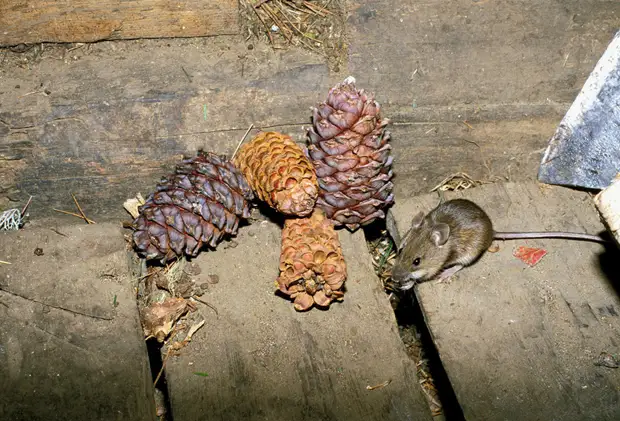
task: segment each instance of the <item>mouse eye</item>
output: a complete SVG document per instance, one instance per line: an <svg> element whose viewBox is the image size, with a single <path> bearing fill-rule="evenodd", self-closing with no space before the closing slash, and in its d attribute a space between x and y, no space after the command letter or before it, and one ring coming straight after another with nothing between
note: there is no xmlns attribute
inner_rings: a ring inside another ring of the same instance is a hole
<svg viewBox="0 0 620 421"><path fill-rule="evenodd" d="M414 267L415 266L419 266L419 265L421 261L422 260L418 257L419 258L415 258L413 262Z"/></svg>

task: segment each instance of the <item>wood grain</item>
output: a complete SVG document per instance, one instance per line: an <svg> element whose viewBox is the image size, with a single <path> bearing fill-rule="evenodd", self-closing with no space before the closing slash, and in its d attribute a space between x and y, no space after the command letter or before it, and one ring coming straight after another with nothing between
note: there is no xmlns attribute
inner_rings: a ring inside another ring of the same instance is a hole
<svg viewBox="0 0 620 421"><path fill-rule="evenodd" d="M427 282L418 286L416 292L434 341L467 420L547 420L620 420L620 373L616 370L595 365L601 352L617 353L620 342L620 301L617 290L619 283L618 250L612 245L608 251L600 244L563 240L499 241L499 252L485 254L478 263L462 271L448 283ZM522 184L509 183L484 186L456 194L447 194L447 198L466 197L485 207L498 231L549 230L598 233L604 230L592 201L586 193L532 183ZM412 215L420 210L428 211L438 203L436 194L399 200L394 209L397 228L402 233L408 226ZM542 247L549 253L535 266L530 268L512 254L519 246Z"/></svg>
<svg viewBox="0 0 620 421"><path fill-rule="evenodd" d="M0 46L45 42L90 42L108 39L119 39L208 36L227 34L234 34L238 32L238 21L237 0L182 0L173 2L166 0L130 0L126 1L110 0L61 0L57 1L43 0L3 0L0 4Z"/></svg>

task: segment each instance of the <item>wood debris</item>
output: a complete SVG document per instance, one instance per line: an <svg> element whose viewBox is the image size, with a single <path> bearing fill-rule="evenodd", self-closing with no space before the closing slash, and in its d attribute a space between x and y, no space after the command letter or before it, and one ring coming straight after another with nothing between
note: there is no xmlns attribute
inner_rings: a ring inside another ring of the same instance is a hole
<svg viewBox="0 0 620 421"><path fill-rule="evenodd" d="M293 0L241 0L240 7L244 28L243 32L249 34L248 39L253 36L267 41L274 49L282 49L292 45L299 46L311 51L335 58L340 62L345 52L344 34L345 22L344 3L340 0L317 0L313 1Z"/></svg>
<svg viewBox="0 0 620 421"><path fill-rule="evenodd" d="M379 389L385 387L391 383L391 380L388 380L374 386L368 385L366 387L367 390L372 390Z"/></svg>
<svg viewBox="0 0 620 421"><path fill-rule="evenodd" d="M481 185L484 182L477 180L475 180L465 172L459 172L454 174L450 175L443 180L431 190L431 192L440 191L455 191L464 190Z"/></svg>
<svg viewBox="0 0 620 421"><path fill-rule="evenodd" d="M443 412L433 378L428 367L429 363L426 357L423 345L415 325L400 326L399 333L405 345L407 353L410 357L415 362L417 374L422 389L431 410L433 416L441 415ZM390 299L393 308L397 310L400 305L407 305L404 303L399 303L397 294L391 283L391 271L396 257L397 251L395 246L391 238L386 230L382 230L373 238L368 241L368 245L372 256L372 260L375 272L380 279L386 291L391 292ZM377 388L385 387L390 381L374 386L366 386L367 390L373 390Z"/></svg>
<svg viewBox="0 0 620 421"><path fill-rule="evenodd" d="M88 224L95 224L96 222L88 218L87 218L76 197L75 194L71 193L71 195L76 206L80 214L76 213L67 211L53 208L55 209L52 209L57 212L77 217L82 219Z"/></svg>

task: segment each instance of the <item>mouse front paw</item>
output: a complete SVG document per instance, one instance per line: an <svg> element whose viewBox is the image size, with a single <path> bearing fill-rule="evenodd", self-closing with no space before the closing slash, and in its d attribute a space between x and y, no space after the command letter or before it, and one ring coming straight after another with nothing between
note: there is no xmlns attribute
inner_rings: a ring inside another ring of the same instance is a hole
<svg viewBox="0 0 620 421"><path fill-rule="evenodd" d="M453 280L450 278L464 267L461 265L455 265L443 270L438 276L436 284L442 283L449 284Z"/></svg>

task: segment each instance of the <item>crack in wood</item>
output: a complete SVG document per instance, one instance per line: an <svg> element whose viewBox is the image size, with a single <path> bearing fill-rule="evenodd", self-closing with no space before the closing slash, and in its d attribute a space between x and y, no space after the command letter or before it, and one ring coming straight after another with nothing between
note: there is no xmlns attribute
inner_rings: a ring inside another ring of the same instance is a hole
<svg viewBox="0 0 620 421"><path fill-rule="evenodd" d="M61 117L63 118L58 118L46 121L39 124L30 125L24 126L19 126L15 127L5 121L0 119L0 123L6 126L9 130L9 135L12 132L17 132L21 130L29 130L38 128L52 123L61 122L69 120L73 120L78 121L86 126L86 123L81 118L75 117Z"/></svg>
<svg viewBox="0 0 620 421"><path fill-rule="evenodd" d="M247 127L242 128L230 128L216 129L203 131L184 133L176 134L165 136L158 136L154 138L157 140L183 137L186 136L200 135L207 134L219 133L236 132L243 132L247 131ZM289 123L279 123L267 125L254 125L254 129L261 130L277 128L284 127L310 125L310 122L293 122Z"/></svg>
<svg viewBox="0 0 620 421"><path fill-rule="evenodd" d="M99 320L113 320L115 317L99 316L70 309L61 306L57 306L50 304L28 297L24 295L7 290L5 286L0 286L0 290L10 295L18 297L29 301L47 306L53 308L71 313L77 315L79 315Z"/></svg>

